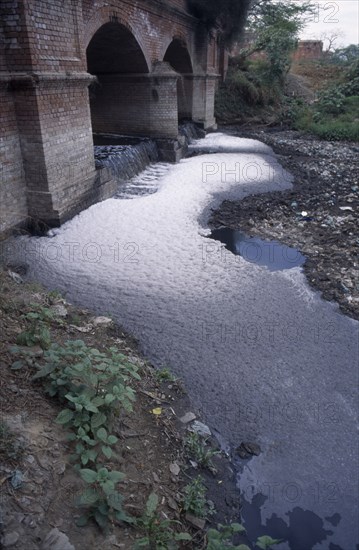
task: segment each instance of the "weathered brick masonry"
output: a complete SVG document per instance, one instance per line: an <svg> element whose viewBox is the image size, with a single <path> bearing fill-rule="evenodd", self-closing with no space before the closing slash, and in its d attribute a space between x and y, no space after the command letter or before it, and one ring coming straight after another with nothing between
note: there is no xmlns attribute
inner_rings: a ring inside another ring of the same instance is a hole
<svg viewBox="0 0 359 550"><path fill-rule="evenodd" d="M112 0L111 4L95 0L0 0L0 101L1 131L0 142L1 188L0 234L30 218L40 219L51 225L59 224L86 206L111 195L115 185L108 173L95 170L93 151L93 133L122 133L157 137L163 143L178 136L178 119L193 119L207 129L214 126L214 93L219 71L225 69L224 54L215 37L210 38L200 22L186 11L186 0Z"/></svg>

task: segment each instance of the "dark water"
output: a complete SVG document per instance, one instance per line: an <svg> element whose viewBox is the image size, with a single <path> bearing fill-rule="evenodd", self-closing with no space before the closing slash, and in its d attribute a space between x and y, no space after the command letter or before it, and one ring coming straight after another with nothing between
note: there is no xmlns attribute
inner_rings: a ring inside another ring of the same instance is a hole
<svg viewBox="0 0 359 550"><path fill-rule="evenodd" d="M271 271L283 270L301 266L305 263L306 258L296 249L283 245L277 241L266 241L255 237L251 237L240 231L228 228L221 228L212 231L210 238L217 240L226 245L226 248L234 254L243 257L246 261L267 267Z"/></svg>
<svg viewBox="0 0 359 550"><path fill-rule="evenodd" d="M95 146L116 145L122 145L127 146L136 145L146 140L146 138L134 136L121 135L117 134L93 134L93 140Z"/></svg>

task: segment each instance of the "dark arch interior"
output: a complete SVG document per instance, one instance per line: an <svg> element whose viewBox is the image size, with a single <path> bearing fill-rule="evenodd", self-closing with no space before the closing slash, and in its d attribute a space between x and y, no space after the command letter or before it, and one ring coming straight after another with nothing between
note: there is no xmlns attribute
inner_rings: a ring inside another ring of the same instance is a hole
<svg viewBox="0 0 359 550"><path fill-rule="evenodd" d="M168 62L176 72L183 74L187 74L192 73L192 65L189 53L186 47L181 42L179 39L174 39L167 49L164 59L164 61Z"/></svg>
<svg viewBox="0 0 359 550"><path fill-rule="evenodd" d="M144 73L148 72L148 68L146 60L141 48L132 33L124 26L117 23L107 23L98 30L93 37L87 49L87 54L88 72L95 75L120 73L124 74L139 73Z"/></svg>
<svg viewBox="0 0 359 550"><path fill-rule="evenodd" d="M182 76L178 81L177 87L178 109L178 117L180 122L186 120L192 120L193 81L192 77L193 71L191 59L188 51L185 45L178 39L174 39L169 46L164 57L164 61L169 63L174 70Z"/></svg>
<svg viewBox="0 0 359 550"><path fill-rule="evenodd" d="M97 81L90 86L90 104L92 125L95 144L102 141L101 134L146 135L148 130L150 93L149 80L148 76L149 70L146 59L140 46L133 34L124 26L114 21L103 25L94 35L87 48L87 62L88 72L97 76Z"/></svg>

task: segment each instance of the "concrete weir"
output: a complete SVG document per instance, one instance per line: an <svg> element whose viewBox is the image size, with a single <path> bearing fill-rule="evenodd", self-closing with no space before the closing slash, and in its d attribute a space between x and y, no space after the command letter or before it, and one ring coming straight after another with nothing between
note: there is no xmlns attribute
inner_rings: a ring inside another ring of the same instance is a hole
<svg viewBox="0 0 359 550"><path fill-rule="evenodd" d="M225 52L217 35L210 38L204 24L188 12L186 0L138 0L134 2L115 0L109 4L101 1L43 0L13 1L4 2L0 7L1 26L0 73L0 99L4 130L1 140L0 158L2 169L0 234L30 219L43 221L49 226L59 225L87 206L114 194L114 182L106 173L96 170L93 149L93 133L145 136L157 140L160 157L169 162L179 161L185 151L185 141L178 131L178 124L183 120L191 120L205 130L215 128L214 99L216 83L225 69Z"/></svg>

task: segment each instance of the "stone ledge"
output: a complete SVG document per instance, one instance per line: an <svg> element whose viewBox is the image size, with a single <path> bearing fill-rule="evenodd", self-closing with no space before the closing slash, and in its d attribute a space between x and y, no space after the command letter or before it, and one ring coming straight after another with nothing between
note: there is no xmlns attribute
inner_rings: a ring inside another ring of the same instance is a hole
<svg viewBox="0 0 359 550"><path fill-rule="evenodd" d="M5 82L10 85L12 90L33 89L42 86L44 87L49 86L54 86L70 84L78 84L87 86L96 80L96 77L86 72L50 72L28 73L22 73L9 73L0 76L0 82Z"/></svg>

